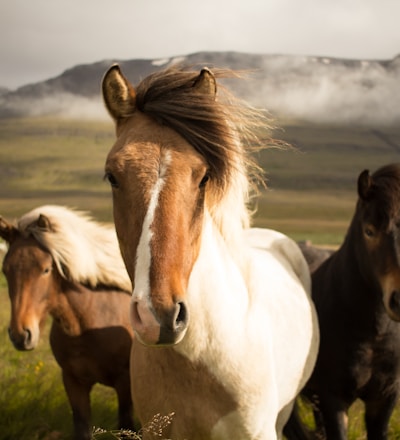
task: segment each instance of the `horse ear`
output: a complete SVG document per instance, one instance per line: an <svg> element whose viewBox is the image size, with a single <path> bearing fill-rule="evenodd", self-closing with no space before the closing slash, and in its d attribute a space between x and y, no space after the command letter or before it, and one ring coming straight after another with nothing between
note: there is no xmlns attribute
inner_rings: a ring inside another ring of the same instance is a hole
<svg viewBox="0 0 400 440"><path fill-rule="evenodd" d="M53 228L50 221L46 215L40 214L36 222L37 227L46 231L52 231L53 229Z"/></svg>
<svg viewBox="0 0 400 440"><path fill-rule="evenodd" d="M216 80L214 76L211 71L207 68L203 68L198 76L195 81L193 87L202 93L210 95L214 97L216 96L217 89Z"/></svg>
<svg viewBox="0 0 400 440"><path fill-rule="evenodd" d="M102 88L103 98L107 109L112 118L116 121L127 117L134 113L136 106L136 94L133 87L121 72L119 66L115 64L106 72L102 82Z"/></svg>
<svg viewBox="0 0 400 440"><path fill-rule="evenodd" d="M358 182L358 193L360 198L364 200L368 199L370 192L370 191L372 184L372 179L370 175L369 170L365 170L359 175Z"/></svg>
<svg viewBox="0 0 400 440"><path fill-rule="evenodd" d="M14 226L7 222L4 218L0 216L0 237L10 244L16 237L18 233L18 230Z"/></svg>

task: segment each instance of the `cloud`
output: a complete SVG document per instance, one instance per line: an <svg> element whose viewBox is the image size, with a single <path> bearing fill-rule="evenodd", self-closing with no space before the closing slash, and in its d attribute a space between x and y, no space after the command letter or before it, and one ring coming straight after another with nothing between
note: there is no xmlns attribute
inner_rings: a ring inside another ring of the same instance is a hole
<svg viewBox="0 0 400 440"><path fill-rule="evenodd" d="M373 126L387 124L400 123L400 90L398 86L400 79L400 55L389 62L357 61L329 58L294 56L249 56L238 53L209 54L208 65L217 65L232 62L232 67L240 69L250 63L257 69L244 81L232 80L226 84L237 94L257 107L268 109L273 116L317 122L363 124ZM29 115L39 115L46 114L101 119L108 118L98 90L102 75L111 63L105 62L73 69L61 77L45 83L24 87L18 92L0 97L0 109L5 114L20 114L29 110ZM166 66L172 59L165 58L146 63L127 63L124 67L128 76L134 73L139 77L146 75L154 68ZM188 63L198 62L193 57Z"/></svg>
<svg viewBox="0 0 400 440"><path fill-rule="evenodd" d="M157 58L188 54L200 51L239 51L251 53L273 53L331 56L351 58L367 58L390 59L400 51L400 33L398 29L398 18L400 14L400 3L392 0L283 0L205 0L198 2L183 0L114 0L110 2L67 0L27 2L23 0L14 0L0 5L0 38L5 44L0 45L2 68L0 72L0 86L14 87L52 77L75 65L109 59Z"/></svg>
<svg viewBox="0 0 400 440"><path fill-rule="evenodd" d="M347 61L325 58L279 57L274 60L268 60L265 71L270 73L271 81L262 81L262 87L252 99L281 115L317 122L325 122L375 124L388 124L399 123L400 119L400 90L398 86L400 78L400 56L387 65L376 62L366 61Z"/></svg>

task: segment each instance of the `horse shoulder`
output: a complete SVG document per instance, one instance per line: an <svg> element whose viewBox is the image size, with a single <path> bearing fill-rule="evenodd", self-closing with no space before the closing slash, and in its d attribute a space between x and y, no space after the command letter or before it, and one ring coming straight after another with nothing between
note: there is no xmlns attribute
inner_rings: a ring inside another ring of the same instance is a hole
<svg viewBox="0 0 400 440"><path fill-rule="evenodd" d="M301 251L295 241L283 234L275 230L259 228L252 228L245 231L245 237L247 242L251 247L261 249L271 253L290 271L293 271L300 281L308 295L311 295L311 277L307 263Z"/></svg>
<svg viewBox="0 0 400 440"><path fill-rule="evenodd" d="M308 266L298 246L293 240L278 232L266 229L251 229L245 232L247 241L252 250L249 268L258 280L256 287L257 291L255 298L267 314L274 336L273 352L276 365L280 366L276 371L276 381L279 385L281 406L288 403L291 398L293 389L300 390L310 375L314 366L318 350L319 340L318 319L311 299L310 288L310 276ZM303 364L302 377L298 375L299 367Z"/></svg>
<svg viewBox="0 0 400 440"><path fill-rule="evenodd" d="M54 318L50 334L50 344L54 357L61 368L77 377L83 377L88 381L93 383L97 382L112 386L113 381L118 375L125 374L129 366L129 359L133 336L133 332L130 325L129 314L130 295L123 292L106 291L90 291L85 293L93 297L90 305L85 310L75 313L82 313L81 319L83 320L80 333L76 335L69 335L67 327Z"/></svg>

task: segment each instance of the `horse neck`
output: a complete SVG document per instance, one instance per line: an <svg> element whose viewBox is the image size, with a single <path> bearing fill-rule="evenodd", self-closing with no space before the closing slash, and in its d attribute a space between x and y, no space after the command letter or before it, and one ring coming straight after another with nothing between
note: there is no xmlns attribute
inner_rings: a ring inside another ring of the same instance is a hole
<svg viewBox="0 0 400 440"><path fill-rule="evenodd" d="M228 306L236 322L240 323L240 316L246 314L248 298L248 291L241 261L238 257L245 260L242 246L241 252L234 255L231 248L209 215L206 215L203 227L200 251L192 270L187 291L187 298L190 309L197 315L191 321L187 335L181 344L182 348L186 345L190 346L191 356L195 358L204 350L208 349L211 334L213 340L231 338L233 330L232 326L222 320L220 311ZM239 323L236 328L241 328Z"/></svg>
<svg viewBox="0 0 400 440"><path fill-rule="evenodd" d="M358 235L358 222L355 216L350 225L343 243L339 249L327 263L330 274L330 282L335 290L335 295L341 296L343 301L356 304L360 307L360 304L369 305L376 311L377 303L381 304L381 297L379 285L373 274L373 269L365 256L365 252L360 243L361 239Z"/></svg>
<svg viewBox="0 0 400 440"><path fill-rule="evenodd" d="M79 336L88 326L87 318L90 305L90 292L88 288L80 284L69 282L63 279L60 279L58 287L52 296L51 306L49 311L56 325L60 326L63 332L70 336Z"/></svg>

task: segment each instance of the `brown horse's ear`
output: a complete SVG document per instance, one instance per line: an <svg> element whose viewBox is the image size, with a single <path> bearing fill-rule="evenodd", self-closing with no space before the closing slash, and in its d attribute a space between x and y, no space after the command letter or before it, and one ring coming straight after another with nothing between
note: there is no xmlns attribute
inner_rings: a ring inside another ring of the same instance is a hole
<svg viewBox="0 0 400 440"><path fill-rule="evenodd" d="M372 186L372 179L370 175L369 170L365 170L359 175L358 182L358 192L359 196L362 200L366 200L369 198L371 186Z"/></svg>
<svg viewBox="0 0 400 440"><path fill-rule="evenodd" d="M121 72L119 66L115 64L106 72L102 82L102 88L103 98L108 111L112 118L116 121L130 116L134 113L136 105L136 94L133 87Z"/></svg>
<svg viewBox="0 0 400 440"><path fill-rule="evenodd" d="M197 89L199 92L210 95L214 97L216 96L217 90L216 80L214 76L211 71L207 68L203 68L198 76L195 81L193 87Z"/></svg>
<svg viewBox="0 0 400 440"><path fill-rule="evenodd" d="M10 244L15 239L18 234L18 229L16 228L5 220L4 218L0 216L0 237Z"/></svg>
<svg viewBox="0 0 400 440"><path fill-rule="evenodd" d="M33 224L43 230L48 231L52 231L53 229L53 228L50 221L46 215L40 214L36 222L33 223Z"/></svg>

